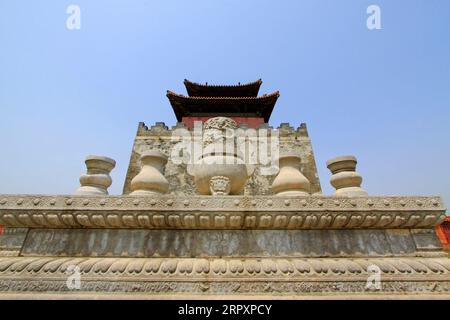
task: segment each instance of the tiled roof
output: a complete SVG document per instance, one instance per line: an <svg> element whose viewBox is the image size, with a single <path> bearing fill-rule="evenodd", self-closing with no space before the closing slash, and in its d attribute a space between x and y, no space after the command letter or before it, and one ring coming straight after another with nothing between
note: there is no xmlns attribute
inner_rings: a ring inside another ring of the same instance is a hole
<svg viewBox="0 0 450 320"><path fill-rule="evenodd" d="M259 89L262 83L261 79L250 83L233 85L221 85L201 84L189 81L185 78L184 83L189 96L216 97L255 97L258 95Z"/></svg>
<svg viewBox="0 0 450 320"><path fill-rule="evenodd" d="M206 96L185 96L167 90L167 95L178 120L181 121L184 116L206 116L210 115L217 116L248 116L263 117L266 123L268 121L279 95L278 91L270 94L266 94L258 97L248 96L243 97L237 96Z"/></svg>

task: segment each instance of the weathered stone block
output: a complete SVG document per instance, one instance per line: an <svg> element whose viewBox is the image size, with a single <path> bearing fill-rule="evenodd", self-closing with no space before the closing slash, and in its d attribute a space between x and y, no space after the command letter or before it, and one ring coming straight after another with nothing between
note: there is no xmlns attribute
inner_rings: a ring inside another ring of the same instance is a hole
<svg viewBox="0 0 450 320"><path fill-rule="evenodd" d="M135 257L287 257L335 257L412 255L423 247L418 247L411 233L386 230L149 230L93 229L31 229L25 241L22 251L22 256L93 256L116 257L124 256Z"/></svg>

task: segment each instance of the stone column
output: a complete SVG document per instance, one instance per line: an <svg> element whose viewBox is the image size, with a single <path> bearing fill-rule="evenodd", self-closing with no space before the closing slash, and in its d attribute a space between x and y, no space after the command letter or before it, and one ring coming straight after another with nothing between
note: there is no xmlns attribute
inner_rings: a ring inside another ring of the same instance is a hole
<svg viewBox="0 0 450 320"><path fill-rule="evenodd" d="M310 196L310 183L308 179L301 173L300 168L301 159L299 155L294 153L288 153L279 157L279 165L280 169L278 174L274 180L272 186L272 191L278 196Z"/></svg>
<svg viewBox="0 0 450 320"><path fill-rule="evenodd" d="M74 193L76 195L108 195L107 188L112 184L112 180L109 174L115 166L116 164L115 160L107 157L102 156L88 155L85 161L87 169L87 173L82 175L79 180L81 185Z"/></svg>
<svg viewBox="0 0 450 320"><path fill-rule="evenodd" d="M168 159L166 155L161 152L156 150L148 151L141 154L141 169L138 175L133 178L130 185L132 191L129 195L148 195L163 194L167 192L169 188L169 184L164 175L165 163L166 165Z"/></svg>
<svg viewBox="0 0 450 320"><path fill-rule="evenodd" d="M327 161L327 167L332 173L330 181L331 185L336 189L335 193L332 195L339 196L346 196L351 197L364 196L368 196L367 192L361 188L362 178L356 171L356 167L357 161L354 156L341 156L334 158Z"/></svg>

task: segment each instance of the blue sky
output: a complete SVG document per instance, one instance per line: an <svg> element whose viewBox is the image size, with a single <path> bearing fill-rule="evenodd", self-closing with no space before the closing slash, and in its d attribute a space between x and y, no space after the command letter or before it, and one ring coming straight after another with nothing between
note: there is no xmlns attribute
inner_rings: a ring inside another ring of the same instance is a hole
<svg viewBox="0 0 450 320"><path fill-rule="evenodd" d="M276 128L283 121L296 127L306 121L312 141L324 194L330 194L329 173L325 165L326 159L343 154L354 154L359 159L358 170L364 177L363 187L371 194L442 195L448 205L450 201L450 41L450 1L331 1L320 0L300 1L195 1L114 1L60 0L46 1L0 0L0 136L1 142L0 173L0 193L70 194L79 186L78 177L85 171L84 158L88 153L111 156L117 161L110 193L121 194L133 141L139 120L151 125L158 120L172 126L176 120L165 95L166 89L184 94L183 78L201 82L235 84L263 78L262 93L280 90L281 96L269 122ZM366 9L371 3L381 7L381 30L368 30ZM81 30L66 29L67 8L72 3L81 8Z"/></svg>

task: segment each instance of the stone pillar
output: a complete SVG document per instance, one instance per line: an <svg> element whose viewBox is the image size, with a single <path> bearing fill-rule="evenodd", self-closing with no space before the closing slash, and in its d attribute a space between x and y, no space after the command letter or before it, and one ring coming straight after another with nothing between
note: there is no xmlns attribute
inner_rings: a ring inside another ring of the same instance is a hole
<svg viewBox="0 0 450 320"><path fill-rule="evenodd" d="M116 164L115 160L107 157L102 156L88 155L85 161L87 169L87 173L82 175L79 180L81 185L74 193L76 195L108 195L107 188L112 184L112 180L109 174L115 166Z"/></svg>
<svg viewBox="0 0 450 320"><path fill-rule="evenodd" d="M336 189L335 193L332 195L339 196L346 196L351 197L364 196L368 196L368 193L360 187L362 182L362 178L356 171L356 167L357 161L354 156L340 156L327 161L327 167L332 173L330 181L331 185Z"/></svg>
<svg viewBox="0 0 450 320"><path fill-rule="evenodd" d="M278 196L310 196L310 183L306 177L301 173L300 168L301 159L300 156L294 153L288 153L279 157L279 165L280 169L278 174L274 180L272 186L272 191Z"/></svg>
<svg viewBox="0 0 450 320"><path fill-rule="evenodd" d="M133 178L130 185L132 191L129 195L146 195L163 194L167 192L169 188L169 184L164 175L165 163L166 165L168 159L166 155L156 150L148 151L141 154L141 169L138 175Z"/></svg>

